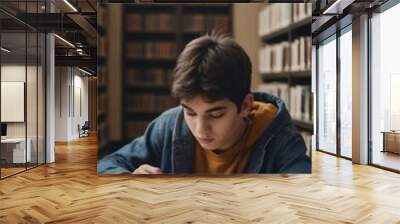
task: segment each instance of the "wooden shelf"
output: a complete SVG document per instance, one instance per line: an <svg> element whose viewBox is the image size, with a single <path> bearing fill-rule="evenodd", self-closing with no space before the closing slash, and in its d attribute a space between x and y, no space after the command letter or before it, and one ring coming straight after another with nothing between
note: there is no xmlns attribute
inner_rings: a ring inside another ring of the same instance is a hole
<svg viewBox="0 0 400 224"><path fill-rule="evenodd" d="M293 118L293 122L296 126L297 127L302 130L310 132L313 132L313 122L300 120L294 119Z"/></svg>
<svg viewBox="0 0 400 224"><path fill-rule="evenodd" d="M136 4L131 4L135 6L133 7L131 7L128 3L127 7L124 7L124 11L128 13L136 12L138 13L147 12L151 13L162 12L169 12L174 13L176 8L176 5L174 4L162 3L150 3L152 4L144 3L134 3Z"/></svg>
<svg viewBox="0 0 400 224"><path fill-rule="evenodd" d="M146 58L133 58L129 59L130 58L126 59L126 67L130 68L145 67L152 67L150 68L158 67L162 67L173 68L175 65L176 61L175 57L174 59L166 59Z"/></svg>
<svg viewBox="0 0 400 224"><path fill-rule="evenodd" d="M282 39L288 40L289 34L299 30L307 28L308 25L309 27L309 31L311 36L311 17L307 17L290 25L282 28L271 33L264 35L261 37L264 43L265 42L278 42L284 40Z"/></svg>
<svg viewBox="0 0 400 224"><path fill-rule="evenodd" d="M226 14L230 12L230 8L231 4L215 3L204 3L198 2L200 3L184 4L183 7L183 12L188 14L193 13L199 13L206 14L204 13L211 14Z"/></svg>
<svg viewBox="0 0 400 224"><path fill-rule="evenodd" d="M277 42L282 40L283 39L288 40L288 36L290 31L290 27L286 27L281 29L280 29L271 33L264 35L261 37L263 42Z"/></svg>
<svg viewBox="0 0 400 224"><path fill-rule="evenodd" d="M173 40L177 37L176 36L175 32L171 31L136 31L132 32L127 32L125 35L126 40L169 40Z"/></svg>
<svg viewBox="0 0 400 224"><path fill-rule="evenodd" d="M134 85L127 85L126 87L125 85L125 90L136 93L139 92L144 92L158 94L170 94L170 86L158 86Z"/></svg>
<svg viewBox="0 0 400 224"><path fill-rule="evenodd" d="M261 75L264 82L278 81L282 81L287 82L288 78L289 80L289 75L286 73L262 73Z"/></svg>
<svg viewBox="0 0 400 224"><path fill-rule="evenodd" d="M289 75L291 78L302 78L311 79L311 72L312 74L311 70L307 70L305 71L300 71L294 72L290 72Z"/></svg>
<svg viewBox="0 0 400 224"><path fill-rule="evenodd" d="M184 31L184 33L183 34L185 39L192 39L203 35L207 32L205 31Z"/></svg>
<svg viewBox="0 0 400 224"><path fill-rule="evenodd" d="M306 17L294 23L290 26L292 30L296 30L300 28L303 28L309 26L310 28L310 32L311 30L311 26L312 18L313 17L309 16L307 17ZM310 34L311 36L311 33Z"/></svg>
<svg viewBox="0 0 400 224"><path fill-rule="evenodd" d="M267 82L270 81L286 81L290 78L297 79L311 79L311 71L309 70L305 70L307 71L288 72L272 73L262 73L262 79Z"/></svg>

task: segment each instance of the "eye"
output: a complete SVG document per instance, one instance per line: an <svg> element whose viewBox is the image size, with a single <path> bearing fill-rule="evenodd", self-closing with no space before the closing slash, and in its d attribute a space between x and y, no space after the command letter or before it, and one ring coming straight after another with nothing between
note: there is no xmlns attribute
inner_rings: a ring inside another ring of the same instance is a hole
<svg viewBox="0 0 400 224"><path fill-rule="evenodd" d="M185 114L188 116L194 116L197 115L193 112L187 111L186 109Z"/></svg>
<svg viewBox="0 0 400 224"><path fill-rule="evenodd" d="M216 113L212 113L209 115L213 118L220 118L225 114L222 112L214 112Z"/></svg>

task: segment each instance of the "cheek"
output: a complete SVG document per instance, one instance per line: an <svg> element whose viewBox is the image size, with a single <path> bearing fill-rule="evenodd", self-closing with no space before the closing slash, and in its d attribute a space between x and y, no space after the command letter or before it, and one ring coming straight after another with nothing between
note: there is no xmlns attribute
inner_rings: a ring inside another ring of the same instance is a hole
<svg viewBox="0 0 400 224"><path fill-rule="evenodd" d="M184 117L185 121L189 128L193 133L194 129L195 131L196 125L195 119L192 118L188 116L184 115Z"/></svg>
<svg viewBox="0 0 400 224"><path fill-rule="evenodd" d="M229 131L229 127L226 126L226 124L229 124L229 121L225 121L221 119L211 119L207 121L206 127L207 131L207 134L214 136L212 137L216 137L220 136L228 131ZM197 133L197 127L199 120L194 117L186 116L185 115L185 120L190 130L195 136L200 133Z"/></svg>
<svg viewBox="0 0 400 224"><path fill-rule="evenodd" d="M227 118L223 118L215 120L215 122L213 122L213 128L215 135L216 135L222 139L229 139L231 136L231 134L235 127L235 125L237 121L232 117L225 117Z"/></svg>
<svg viewBox="0 0 400 224"><path fill-rule="evenodd" d="M236 129L236 125L239 121L237 120L237 116L226 116L219 119L210 119L208 122L207 134L209 134L216 138L216 140L221 141L225 141L229 140L232 136L231 135ZM187 124L192 134L196 135L197 125L198 120L194 117L187 116L185 115L184 117Z"/></svg>

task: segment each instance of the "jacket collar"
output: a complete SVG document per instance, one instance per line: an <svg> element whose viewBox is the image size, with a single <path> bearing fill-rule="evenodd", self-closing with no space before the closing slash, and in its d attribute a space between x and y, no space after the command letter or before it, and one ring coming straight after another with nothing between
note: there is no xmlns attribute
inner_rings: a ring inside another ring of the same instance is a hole
<svg viewBox="0 0 400 224"><path fill-rule="evenodd" d="M253 147L251 155L249 159L248 164L246 168L246 172L251 173L259 173L262 167L266 152L267 152L269 143L278 132L285 126L289 125L291 122L291 118L289 114L283 101L279 98L275 96L265 93L253 93L255 101L259 101L274 104L277 108L277 115L268 127L264 131L262 135L255 143Z"/></svg>
<svg viewBox="0 0 400 224"><path fill-rule="evenodd" d="M183 109L182 108L178 111L178 115L175 123L175 127L173 131L172 142L172 159L171 157L172 165L172 173L177 173L181 174L186 173L192 173L193 167L195 147L195 143L196 141L184 119Z"/></svg>
<svg viewBox="0 0 400 224"><path fill-rule="evenodd" d="M254 100L274 104L277 108L277 114L275 118L259 139L254 145L246 170L249 173L258 173L262 167L268 144L275 135L279 132L281 128L291 123L291 119L283 101L279 98L266 93L253 93ZM192 173L193 169L195 146L196 141L185 121L182 108L181 108L176 119L172 140L172 173L177 173L181 174L188 173Z"/></svg>

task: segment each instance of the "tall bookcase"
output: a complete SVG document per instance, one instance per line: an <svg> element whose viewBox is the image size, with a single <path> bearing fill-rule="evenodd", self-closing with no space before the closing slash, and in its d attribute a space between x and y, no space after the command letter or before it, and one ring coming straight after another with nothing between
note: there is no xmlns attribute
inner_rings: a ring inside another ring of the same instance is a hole
<svg viewBox="0 0 400 224"><path fill-rule="evenodd" d="M108 39L106 29L107 25L108 15L107 4L102 3L98 3L97 25L98 37L98 46L97 69L97 98L97 129L99 153L99 157L101 157L100 153L104 153L108 151L109 143L108 137L107 106L108 99L107 94L108 78L107 69L106 58L108 46Z"/></svg>
<svg viewBox="0 0 400 224"><path fill-rule="evenodd" d="M259 91L265 91L281 97L285 102L296 126L301 132L309 149L311 148L311 136L313 132L313 116L311 86L311 12L312 8L311 3L287 3L285 4L268 4L259 14L259 35L262 41L263 45L259 52L259 69L263 82L259 87Z"/></svg>
<svg viewBox="0 0 400 224"><path fill-rule="evenodd" d="M212 29L216 29L228 33L232 33L232 4L202 4L127 4L123 6L123 64L123 76L122 80L123 94L122 118L123 124L123 141L127 142L143 134L149 122L158 116L167 109L178 105L177 100L171 97L170 90L173 69L175 65L177 57L187 43Z"/></svg>

